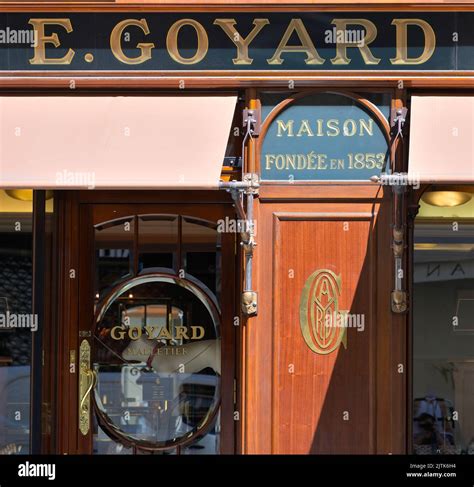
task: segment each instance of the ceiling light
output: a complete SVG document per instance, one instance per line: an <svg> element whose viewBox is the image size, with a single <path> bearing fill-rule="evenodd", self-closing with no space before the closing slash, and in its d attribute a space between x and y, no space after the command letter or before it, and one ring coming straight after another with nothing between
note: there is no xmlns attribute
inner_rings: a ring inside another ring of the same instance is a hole
<svg viewBox="0 0 474 487"><path fill-rule="evenodd" d="M4 191L6 192L6 194L12 198L22 201L32 201L33 199L33 190L29 189L8 189ZM46 192L46 200L52 199L53 195L53 191L49 190L47 191Z"/></svg>
<svg viewBox="0 0 474 487"><path fill-rule="evenodd" d="M462 205L466 203L471 200L472 196L470 193L457 191L429 191L424 194L421 199L426 203L433 206L442 207L453 207Z"/></svg>

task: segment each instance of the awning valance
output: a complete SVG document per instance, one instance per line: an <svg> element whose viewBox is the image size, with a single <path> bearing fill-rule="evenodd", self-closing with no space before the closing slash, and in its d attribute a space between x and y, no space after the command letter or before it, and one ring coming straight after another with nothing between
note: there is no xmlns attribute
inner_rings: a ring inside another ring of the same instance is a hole
<svg viewBox="0 0 474 487"><path fill-rule="evenodd" d="M79 189L89 187L111 189L171 189L192 189L217 188L230 132L237 99L236 95L202 96L183 96L0 96L0 188Z"/></svg>
<svg viewBox="0 0 474 487"><path fill-rule="evenodd" d="M425 183L451 183L474 182L474 96L413 96L411 100L409 164L408 171L410 177Z"/></svg>

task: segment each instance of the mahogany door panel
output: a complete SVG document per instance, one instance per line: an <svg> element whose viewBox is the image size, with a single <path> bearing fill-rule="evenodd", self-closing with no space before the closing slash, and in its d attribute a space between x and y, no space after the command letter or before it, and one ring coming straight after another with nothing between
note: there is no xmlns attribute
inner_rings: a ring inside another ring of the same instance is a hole
<svg viewBox="0 0 474 487"><path fill-rule="evenodd" d="M406 359L404 317L391 313L390 299L393 283L391 236L391 205L388 193L357 195L351 201L349 187L334 193L330 202L326 193L319 202L312 193L312 200L303 200L297 189L283 201L278 193L267 187L258 201L255 213L258 229L257 240L258 244L254 259L254 283L259 299L258 315L247 322L244 333L244 405L243 442L247 453L401 453L405 451L405 421L406 379L403 372ZM333 313L346 317L345 334L338 329L326 334L322 317Z"/></svg>
<svg viewBox="0 0 474 487"><path fill-rule="evenodd" d="M275 406L273 417L273 450L279 453L368 453L373 451L374 436L372 386L373 382L373 309L372 302L373 274L373 248L370 240L371 214L342 214L337 215L276 213L274 219L275 244L274 251L274 315L273 402ZM347 324L354 327L341 327L345 311L349 312ZM303 333L303 326L308 328L306 341ZM334 323L326 322L325 318L334 319ZM306 285L307 295L303 296Z"/></svg>

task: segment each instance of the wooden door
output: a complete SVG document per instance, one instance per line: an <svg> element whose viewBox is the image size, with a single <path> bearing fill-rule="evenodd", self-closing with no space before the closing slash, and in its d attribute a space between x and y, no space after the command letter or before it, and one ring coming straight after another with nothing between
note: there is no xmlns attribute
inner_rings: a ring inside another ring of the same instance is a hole
<svg viewBox="0 0 474 487"><path fill-rule="evenodd" d="M247 323L245 339L246 354L245 361L246 371L245 400L253 415L247 414L244 438L247 452L290 454L349 454L402 452L405 446L405 317L391 314L390 296L393 277L390 252L391 192L365 185L304 187L290 189L269 185L261 187L256 215L259 226L258 243L255 259L255 286L259 291L259 314ZM347 320L345 330L336 327L326 330L325 319L329 313Z"/></svg>
<svg viewBox="0 0 474 487"><path fill-rule="evenodd" d="M136 203L124 193L123 203L91 202L76 201L77 220L72 229L72 244L77 236L77 275L69 276L74 283L62 304L73 307L68 310L70 326L62 340L69 347L62 352L70 370L61 387L69 399L60 401L60 416L68 419L69 432L62 426L63 433L61 438L63 453L131 454L142 453L167 454L234 453L234 432L235 328L233 322L235 312L235 234L218 232L218 221L232 215L232 206L223 204ZM74 221L74 203L68 216Z"/></svg>

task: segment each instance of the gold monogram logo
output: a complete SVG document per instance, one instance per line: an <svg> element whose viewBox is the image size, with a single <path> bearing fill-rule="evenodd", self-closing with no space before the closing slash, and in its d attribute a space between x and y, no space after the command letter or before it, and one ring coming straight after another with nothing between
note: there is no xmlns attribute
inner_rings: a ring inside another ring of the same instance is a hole
<svg viewBox="0 0 474 487"><path fill-rule="evenodd" d="M341 277L326 269L321 269L312 273L307 280L303 288L300 305L300 325L305 342L312 351L319 354L329 354L338 348L341 342L347 349L347 337L344 317L348 312L339 310L339 297L341 290Z"/></svg>

